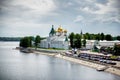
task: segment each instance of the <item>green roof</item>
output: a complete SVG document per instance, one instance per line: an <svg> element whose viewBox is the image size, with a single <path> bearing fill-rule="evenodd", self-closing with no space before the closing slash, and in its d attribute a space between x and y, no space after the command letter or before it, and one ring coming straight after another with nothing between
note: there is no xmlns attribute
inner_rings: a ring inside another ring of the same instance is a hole
<svg viewBox="0 0 120 80"><path fill-rule="evenodd" d="M52 35L56 33L54 29L54 26L52 24L52 28L49 34L53 34Z"/></svg>
<svg viewBox="0 0 120 80"><path fill-rule="evenodd" d="M68 41L68 37L66 35L65 41Z"/></svg>

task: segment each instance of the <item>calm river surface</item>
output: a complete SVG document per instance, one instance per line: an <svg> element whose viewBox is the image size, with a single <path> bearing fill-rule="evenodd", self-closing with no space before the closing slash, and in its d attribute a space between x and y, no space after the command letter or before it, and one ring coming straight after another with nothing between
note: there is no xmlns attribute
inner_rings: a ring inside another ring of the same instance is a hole
<svg viewBox="0 0 120 80"><path fill-rule="evenodd" d="M17 50L13 49L17 46L18 46L18 42L0 42L0 80L120 80L120 76L117 76L109 73L103 72L98 72L94 69L80 65L76 63L71 62L57 58L44 55L29 53L31 54L22 53Z"/></svg>

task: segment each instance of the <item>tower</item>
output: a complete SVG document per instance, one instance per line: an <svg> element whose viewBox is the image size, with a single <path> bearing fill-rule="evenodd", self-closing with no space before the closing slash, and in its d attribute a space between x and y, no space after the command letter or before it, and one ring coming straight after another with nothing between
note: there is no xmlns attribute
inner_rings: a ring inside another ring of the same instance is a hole
<svg viewBox="0 0 120 80"><path fill-rule="evenodd" d="M49 38L50 37L54 36L56 32L55 33L54 26L53 24L50 32L49 34Z"/></svg>
<svg viewBox="0 0 120 80"><path fill-rule="evenodd" d="M82 29L80 35L81 33L81 39L83 39L83 34Z"/></svg>
<svg viewBox="0 0 120 80"><path fill-rule="evenodd" d="M67 49L65 50L69 49L69 43L67 35L65 38L64 45L64 49Z"/></svg>

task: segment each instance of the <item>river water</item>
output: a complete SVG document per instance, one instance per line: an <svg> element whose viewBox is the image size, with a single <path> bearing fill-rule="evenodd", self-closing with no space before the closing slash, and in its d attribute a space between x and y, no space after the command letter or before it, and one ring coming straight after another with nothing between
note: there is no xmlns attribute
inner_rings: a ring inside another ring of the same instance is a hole
<svg viewBox="0 0 120 80"><path fill-rule="evenodd" d="M105 72L99 72L94 69L75 63L61 59L49 56L32 53L28 53L30 54L19 52L19 50L17 50L13 49L17 46L18 46L18 42L0 42L0 80L120 80L120 76L118 76Z"/></svg>

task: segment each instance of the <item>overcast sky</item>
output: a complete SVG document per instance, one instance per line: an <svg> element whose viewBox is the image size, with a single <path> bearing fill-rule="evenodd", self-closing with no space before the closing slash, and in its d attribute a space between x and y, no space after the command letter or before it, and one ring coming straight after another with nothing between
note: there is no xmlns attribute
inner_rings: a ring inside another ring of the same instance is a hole
<svg viewBox="0 0 120 80"><path fill-rule="evenodd" d="M72 32L79 33L80 33L82 28L83 33L89 32L90 33L99 33L104 32L105 34L120 35L120 0L0 0L0 36L29 36L29 35L33 36L37 35L44 36L48 36L49 33L52 25L54 25L55 30L60 24L63 28L68 30L68 33Z"/></svg>

